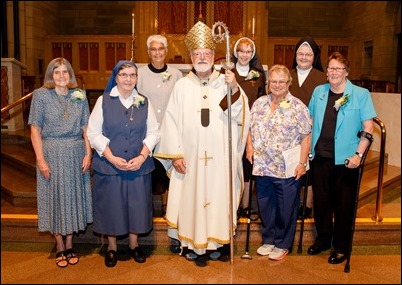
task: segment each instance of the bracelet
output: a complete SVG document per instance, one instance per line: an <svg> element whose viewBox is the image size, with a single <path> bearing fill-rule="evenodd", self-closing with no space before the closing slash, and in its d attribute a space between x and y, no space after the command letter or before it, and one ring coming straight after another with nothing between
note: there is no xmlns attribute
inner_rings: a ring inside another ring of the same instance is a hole
<svg viewBox="0 0 402 285"><path fill-rule="evenodd" d="M363 157L363 154L358 152L355 152L355 156L356 155L361 158Z"/></svg>
<svg viewBox="0 0 402 285"><path fill-rule="evenodd" d="M302 166L307 167L307 163L299 162L299 164L304 165Z"/></svg>
<svg viewBox="0 0 402 285"><path fill-rule="evenodd" d="M145 159L143 160L146 160L146 157L141 153L138 155L141 156Z"/></svg>

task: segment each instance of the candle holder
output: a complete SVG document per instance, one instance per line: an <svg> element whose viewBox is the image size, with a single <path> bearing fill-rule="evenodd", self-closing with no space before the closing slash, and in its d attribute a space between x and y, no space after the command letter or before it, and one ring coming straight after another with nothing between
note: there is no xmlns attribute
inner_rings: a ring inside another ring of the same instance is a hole
<svg viewBox="0 0 402 285"><path fill-rule="evenodd" d="M131 45L131 57L130 61L133 61L134 63L135 59L135 47L134 49L135 42L135 38L136 38L134 34L132 34Z"/></svg>

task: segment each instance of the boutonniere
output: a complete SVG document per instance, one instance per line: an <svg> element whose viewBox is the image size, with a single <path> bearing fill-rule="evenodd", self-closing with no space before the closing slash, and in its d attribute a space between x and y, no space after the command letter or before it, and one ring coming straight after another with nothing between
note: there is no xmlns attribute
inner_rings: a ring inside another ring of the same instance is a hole
<svg viewBox="0 0 402 285"><path fill-rule="evenodd" d="M334 107L336 111L338 111L340 107L341 107L346 104L349 100L349 94L347 94L343 96L342 97L335 101Z"/></svg>
<svg viewBox="0 0 402 285"><path fill-rule="evenodd" d="M254 70L250 70L245 79L246 80L251 80L255 81L258 77L259 79L259 72Z"/></svg>
<svg viewBox="0 0 402 285"><path fill-rule="evenodd" d="M142 96L138 94L136 95L134 95L133 104L133 106L137 108L138 110L141 105L144 105L145 101L145 98Z"/></svg>
<svg viewBox="0 0 402 285"><path fill-rule="evenodd" d="M166 71L161 74L162 76L162 81L165 82L170 80L171 76L171 74L170 74Z"/></svg>
<svg viewBox="0 0 402 285"><path fill-rule="evenodd" d="M78 88L72 93L71 97L73 101L82 101L86 99L86 95L84 90Z"/></svg>
<svg viewBox="0 0 402 285"><path fill-rule="evenodd" d="M291 105L289 100L284 100L280 102L279 107L284 111L290 108L291 106Z"/></svg>

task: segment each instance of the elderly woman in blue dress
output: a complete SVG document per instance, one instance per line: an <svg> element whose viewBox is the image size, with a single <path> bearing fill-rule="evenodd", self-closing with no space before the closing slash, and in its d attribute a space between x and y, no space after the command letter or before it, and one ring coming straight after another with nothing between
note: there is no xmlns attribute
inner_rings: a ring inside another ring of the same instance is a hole
<svg viewBox="0 0 402 285"><path fill-rule="evenodd" d="M156 117L151 103L145 96L138 93L136 88L138 69L134 62L122 60L116 64L103 94L98 99L90 116L88 128L88 138L95 151L92 164L94 184L93 198L94 218L94 232L108 236L108 246L105 261L106 267L114 267L117 262L117 237L128 234L129 238L128 250L136 262L141 263L146 261L145 255L138 243L138 234L151 232L153 224L153 219L151 173L154 169L154 163L150 153L160 139Z"/></svg>
<svg viewBox="0 0 402 285"><path fill-rule="evenodd" d="M48 65L44 78L44 83L42 87L34 90L31 105L28 123L31 127L31 140L36 155L37 181L38 228L40 232L49 231L54 235L56 242L56 264L60 267L78 264L79 258L73 247L73 234L86 229L88 223L92 223L92 198L89 169L91 164L91 148L86 135L89 115L88 101L83 90L79 89L73 69L69 61L64 58L59 57L52 60Z"/></svg>

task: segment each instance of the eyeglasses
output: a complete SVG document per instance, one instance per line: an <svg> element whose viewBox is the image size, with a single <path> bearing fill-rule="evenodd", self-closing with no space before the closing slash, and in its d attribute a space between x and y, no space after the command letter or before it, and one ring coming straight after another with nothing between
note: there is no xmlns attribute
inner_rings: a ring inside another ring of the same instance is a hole
<svg viewBox="0 0 402 285"><path fill-rule="evenodd" d="M327 71L330 72L334 72L335 70L338 74L339 73L346 69L345 67L341 68L342 67L327 67Z"/></svg>
<svg viewBox="0 0 402 285"><path fill-rule="evenodd" d="M287 84L289 81L268 81L269 84L276 85L276 84L283 85Z"/></svg>
<svg viewBox="0 0 402 285"><path fill-rule="evenodd" d="M160 48L150 48L148 49L152 52L160 52L165 50L167 48L163 47L158 47Z"/></svg>
<svg viewBox="0 0 402 285"><path fill-rule="evenodd" d="M194 52L196 53L192 53L192 55L193 57L198 58L202 56L206 58L209 58L213 55L212 54L211 52Z"/></svg>
<svg viewBox="0 0 402 285"><path fill-rule="evenodd" d="M295 54L299 57L312 57L315 55L312 53L304 53L298 52Z"/></svg>
<svg viewBox="0 0 402 285"><path fill-rule="evenodd" d="M238 53L240 53L244 54L249 55L253 53L253 51L247 50L249 51L241 50L237 50Z"/></svg>
<svg viewBox="0 0 402 285"><path fill-rule="evenodd" d="M125 79L129 77L132 79L133 79L137 78L137 74L133 73L132 74L122 73L117 74L122 78Z"/></svg>

